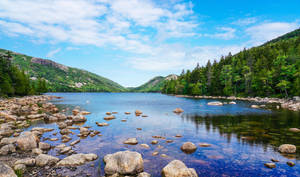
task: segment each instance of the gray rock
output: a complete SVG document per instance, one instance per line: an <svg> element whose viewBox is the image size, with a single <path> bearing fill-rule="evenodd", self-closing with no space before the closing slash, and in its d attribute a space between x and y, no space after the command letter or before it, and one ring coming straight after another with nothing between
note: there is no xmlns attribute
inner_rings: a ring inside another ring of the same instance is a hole
<svg viewBox="0 0 300 177"><path fill-rule="evenodd" d="M61 123L57 123L57 124L59 128L59 129L63 129L67 127L67 124L64 122L59 122Z"/></svg>
<svg viewBox="0 0 300 177"><path fill-rule="evenodd" d="M264 166L266 166L268 168L275 168L276 166L276 164L274 163L265 163Z"/></svg>
<svg viewBox="0 0 300 177"><path fill-rule="evenodd" d="M77 166L85 164L87 162L92 161L97 159L99 157L95 154L85 154L79 153L81 154L74 154L63 159L57 163L57 166Z"/></svg>
<svg viewBox="0 0 300 177"><path fill-rule="evenodd" d="M194 143L190 142L186 142L181 146L181 150L186 153L192 153L196 151L197 147Z"/></svg>
<svg viewBox="0 0 300 177"><path fill-rule="evenodd" d="M112 175L116 173L123 175L136 175L142 172L143 172L144 168L142 156L141 154L137 152L127 151L121 151L113 154L109 154L104 157L105 166L104 170L106 175Z"/></svg>
<svg viewBox="0 0 300 177"><path fill-rule="evenodd" d="M125 144L134 145L138 144L138 142L136 138L130 138L126 140L123 142Z"/></svg>
<svg viewBox="0 0 300 177"><path fill-rule="evenodd" d="M296 151L296 146L291 144L284 144L280 146L279 146L278 150L280 151L278 152L285 153L295 153Z"/></svg>
<svg viewBox="0 0 300 177"><path fill-rule="evenodd" d="M4 146L0 149L0 154L2 155L6 155L10 153L16 152L16 149L14 145L13 144L9 144Z"/></svg>
<svg viewBox="0 0 300 177"><path fill-rule="evenodd" d="M139 173L137 177L151 177L151 175L150 174L146 172L141 172L143 173Z"/></svg>
<svg viewBox="0 0 300 177"><path fill-rule="evenodd" d="M0 161L0 177L17 177L17 176L13 170L12 168Z"/></svg>
<svg viewBox="0 0 300 177"><path fill-rule="evenodd" d="M218 101L213 101L215 102L211 102L207 103L207 105L216 106L223 106L223 103Z"/></svg>
<svg viewBox="0 0 300 177"><path fill-rule="evenodd" d="M49 155L41 154L39 155L35 158L36 162L36 165L42 167L48 165L52 165L56 164L59 160L60 159Z"/></svg>
<svg viewBox="0 0 300 177"><path fill-rule="evenodd" d="M178 160L172 160L168 165L163 168L162 172L162 176L165 177L198 177L198 176L195 170L191 168L187 168L185 164L182 161Z"/></svg>
<svg viewBox="0 0 300 177"><path fill-rule="evenodd" d="M43 151L42 150L38 148L34 148L33 150L32 148L32 153L38 155L43 153Z"/></svg>
<svg viewBox="0 0 300 177"><path fill-rule="evenodd" d="M27 166L34 166L36 161L35 160L34 158L26 158L24 159L20 159L15 162L15 165L22 164L26 165Z"/></svg>
<svg viewBox="0 0 300 177"><path fill-rule="evenodd" d="M42 150L49 150L51 147L51 145L47 143L43 142L40 142L39 144L39 148Z"/></svg>
<svg viewBox="0 0 300 177"><path fill-rule="evenodd" d="M31 150L35 148L37 148L37 143L39 140L38 138L34 133L30 132L24 132L18 137L16 142L18 147L22 150L26 151Z"/></svg>

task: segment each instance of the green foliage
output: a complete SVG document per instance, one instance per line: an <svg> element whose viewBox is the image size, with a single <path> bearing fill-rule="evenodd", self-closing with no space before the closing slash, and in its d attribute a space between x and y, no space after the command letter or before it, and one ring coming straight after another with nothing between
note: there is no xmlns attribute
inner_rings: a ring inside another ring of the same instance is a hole
<svg viewBox="0 0 300 177"><path fill-rule="evenodd" d="M166 81L162 89L162 93L173 94L202 95L210 95L217 96L221 95L230 96L258 96L279 97L300 96L300 29L299 29L271 41L261 46L252 48L247 50L246 49L233 56L229 53L227 57L221 57L220 62L214 61L213 65L209 61L205 67L196 66L194 70L185 72L180 75L177 80L172 80Z"/></svg>
<svg viewBox="0 0 300 177"><path fill-rule="evenodd" d="M34 88L35 82L29 80L29 78L25 73L25 72L21 70L13 64L12 64L11 60L12 56L10 52L5 52L7 53L0 53L0 97L17 96L21 96L47 92L47 88L46 84L42 86L44 86L42 91L41 92L37 92Z"/></svg>
<svg viewBox="0 0 300 177"><path fill-rule="evenodd" d="M138 87L133 88L129 88L129 91L134 92L160 92L164 84L165 78L166 77L159 76L157 77L156 77L152 79L146 83Z"/></svg>

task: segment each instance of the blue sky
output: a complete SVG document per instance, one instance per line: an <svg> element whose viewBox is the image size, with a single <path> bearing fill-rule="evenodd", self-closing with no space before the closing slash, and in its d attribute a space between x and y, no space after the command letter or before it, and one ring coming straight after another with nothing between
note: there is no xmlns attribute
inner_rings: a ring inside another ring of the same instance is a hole
<svg viewBox="0 0 300 177"><path fill-rule="evenodd" d="M235 53L246 47L247 48L259 45L271 39L300 27L300 0L243 0L229 0L225 1L217 0L197 0L192 1L170 0L65 0L0 0L0 47L36 57L47 58L66 65L83 69L93 72L117 82L124 86L138 86L152 78L159 75L165 76L172 73L178 74L184 69L193 69L197 63L204 65L209 60L218 60L221 55L225 55L230 52Z"/></svg>

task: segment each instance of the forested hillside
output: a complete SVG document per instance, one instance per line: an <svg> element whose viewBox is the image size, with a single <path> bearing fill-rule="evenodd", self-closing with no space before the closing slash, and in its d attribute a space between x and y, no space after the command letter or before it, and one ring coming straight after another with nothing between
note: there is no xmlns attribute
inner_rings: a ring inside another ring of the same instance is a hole
<svg viewBox="0 0 300 177"><path fill-rule="evenodd" d="M175 79L178 77L175 75L168 75L170 76L162 77L164 76L159 76L155 77L144 84L138 87L133 88L129 88L129 91L134 92L161 92L163 85L164 87L164 82L167 80Z"/></svg>
<svg viewBox="0 0 300 177"><path fill-rule="evenodd" d="M300 29L299 29L270 41L263 45L246 50L246 49L232 56L230 52L227 56L221 58L219 62L214 61L212 64L209 60L205 67L197 66L191 71L183 71L181 75L177 79L166 82L162 90L163 93L172 94L201 95L211 95L216 96L220 95L225 96L241 96L245 97L249 96L288 97L300 95Z"/></svg>
<svg viewBox="0 0 300 177"><path fill-rule="evenodd" d="M46 81L40 78L34 81L29 79L29 75L25 74L24 70L20 70L19 68L12 64L11 59L12 57L10 52L4 54L0 54L0 97L15 96L21 96L37 94L43 93L48 91L47 90Z"/></svg>
<svg viewBox="0 0 300 177"><path fill-rule="evenodd" d="M35 80L39 78L43 78L46 82L50 92L111 92L115 92L126 91L126 89L120 85L110 80L90 72L83 70L66 66L52 61L33 57L13 52L11 52L11 59L13 64L26 72L29 76L31 80ZM9 51L0 48L0 54L7 54Z"/></svg>

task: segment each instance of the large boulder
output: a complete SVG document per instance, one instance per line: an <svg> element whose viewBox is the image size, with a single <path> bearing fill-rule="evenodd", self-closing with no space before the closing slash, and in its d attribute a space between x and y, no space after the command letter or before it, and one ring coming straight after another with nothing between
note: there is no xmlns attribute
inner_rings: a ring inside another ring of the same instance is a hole
<svg viewBox="0 0 300 177"><path fill-rule="evenodd" d="M143 172L144 168L143 160L141 154L137 152L127 151L120 151L113 154L109 154L104 157L105 166L104 170L106 175L112 175L116 173L117 173L121 175L136 175L139 173Z"/></svg>
<svg viewBox="0 0 300 177"><path fill-rule="evenodd" d="M296 146L291 144L281 144L283 145L279 146L278 150L280 151L278 152L285 153L295 153L296 151Z"/></svg>
<svg viewBox="0 0 300 177"><path fill-rule="evenodd" d="M81 154L74 154L63 159L57 163L57 166L77 166L85 164L87 162L92 161L97 159L98 157L97 155L92 153L88 154L84 154L80 153Z"/></svg>
<svg viewBox="0 0 300 177"><path fill-rule="evenodd" d="M194 143L190 142L186 142L181 146L181 150L186 153L192 153L196 151L197 147Z"/></svg>
<svg viewBox="0 0 300 177"><path fill-rule="evenodd" d="M3 145L5 146L1 147L0 151L0 155L6 155L10 153L16 152L16 148L15 148L14 144L6 144L8 145Z"/></svg>
<svg viewBox="0 0 300 177"><path fill-rule="evenodd" d="M165 177L198 177L198 176L196 172L193 168L187 168L185 164L182 161L178 160L173 160L173 161L168 164L168 165L163 168L162 172L162 176Z"/></svg>
<svg viewBox="0 0 300 177"><path fill-rule="evenodd" d="M18 137L16 142L18 147L22 150L26 151L31 150L35 148L37 148L37 144L39 141L39 139L34 133L30 132L26 131L28 132L24 132Z"/></svg>
<svg viewBox="0 0 300 177"><path fill-rule="evenodd" d="M17 176L12 168L0 161L0 177L17 177Z"/></svg>
<svg viewBox="0 0 300 177"><path fill-rule="evenodd" d="M54 157L50 155L41 154L39 155L35 158L36 162L36 165L42 167L48 165L52 165L56 164L59 160L59 158Z"/></svg>

